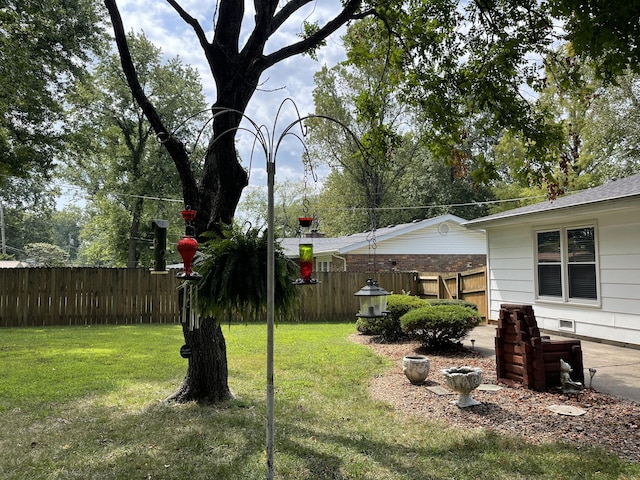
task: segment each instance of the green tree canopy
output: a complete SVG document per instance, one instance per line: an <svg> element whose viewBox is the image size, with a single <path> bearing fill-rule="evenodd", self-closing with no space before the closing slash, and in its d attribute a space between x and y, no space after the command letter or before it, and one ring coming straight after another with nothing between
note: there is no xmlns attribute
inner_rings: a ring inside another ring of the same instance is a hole
<svg viewBox="0 0 640 480"><path fill-rule="evenodd" d="M85 73L93 55L103 46L102 10L96 3L88 0L71 0L64 2L36 2L25 0L6 0L0 9L0 201L3 205L6 225L6 243L20 258L24 258L24 246L29 243L50 241L56 192L48 183L56 162L66 149L66 137L64 127L66 119L65 95Z"/></svg>
<svg viewBox="0 0 640 480"><path fill-rule="evenodd" d="M0 10L0 184L7 175L23 177L35 173L48 173L64 144L64 135L59 125L65 121L64 95L85 72L86 65L101 46L102 27L101 12L96 2L89 0L71 0L64 2L35 2L27 0L6 0Z"/></svg>
<svg viewBox="0 0 640 480"><path fill-rule="evenodd" d="M184 229L184 225L178 214L182 208L179 202L168 203L158 199L168 198L179 199L182 191L180 179L167 152L156 138L155 133L131 94L116 54L108 54L100 58L92 75L77 87L70 99L74 106L72 127L76 148L69 156L69 166L65 171L65 178L88 190L88 209L94 214L88 219L87 232L82 235L85 244L83 256L84 260L99 264L135 266L139 264L150 266L150 239L151 221L155 218L172 219L174 236ZM153 101L171 129L181 128L181 135L195 143L199 125L197 114L206 108L198 72L177 57L162 62L162 50L155 46L142 34L129 36L129 43L142 86L148 98ZM182 120L194 116L194 122L181 126ZM197 152L193 152L194 170L198 170ZM96 235L96 230L105 230L104 234Z"/></svg>
<svg viewBox="0 0 640 480"><path fill-rule="evenodd" d="M56 245L48 243L32 243L25 245L25 250L28 260L32 262L34 266L41 267L60 267L69 266L69 254Z"/></svg>
<svg viewBox="0 0 640 480"><path fill-rule="evenodd" d="M546 61L547 69L545 87L541 90L538 102L546 104L552 116L548 120L562 127L564 133L563 140L559 145L559 162L554 168L549 170L540 183L530 182L518 172L525 160L527 152L521 138L507 132L493 149L496 178L491 183L500 199L522 198L522 205L540 200L540 196L560 194L592 187L615 177L624 177L640 171L638 157L640 139L637 134L638 116L638 74L631 73L618 77L615 84L602 81L595 73L592 65L562 49ZM515 203L505 203L493 209L497 211L515 207Z"/></svg>
<svg viewBox="0 0 640 480"><path fill-rule="evenodd" d="M24 246L30 243L48 242L53 243L52 239L54 231L55 198L57 194L56 189L51 189L44 177L40 175L35 175L29 178L8 177L0 181L2 188L0 192L0 200L3 210L5 226L5 240L7 248L19 259L25 259Z"/></svg>
<svg viewBox="0 0 640 480"><path fill-rule="evenodd" d="M624 0L597 0L593 1L577 0L549 0L550 12L564 20L566 33L563 38L570 43L574 52L591 63L599 76L614 81L616 76L624 75L629 68L640 73L640 2Z"/></svg>
<svg viewBox="0 0 640 480"><path fill-rule="evenodd" d="M472 219L486 212L486 208L470 203L488 199L488 191L473 183L469 175L459 170L469 165L452 164L448 157L439 156L411 107L399 97L396 84L400 75L391 59L399 50L394 38L375 19L367 19L350 26L344 38L348 59L333 68L323 67L315 76L314 98L317 114L336 118L350 129L354 136L346 134L342 126L333 122L320 120L312 123L310 140L315 158L325 162L332 168L319 201L324 233L338 235L363 231L375 226L403 223L444 213L454 213Z"/></svg>
<svg viewBox="0 0 640 480"><path fill-rule="evenodd" d="M324 222L328 234L352 233L370 228L369 210L387 206L398 196L398 181L405 173L412 160L411 153L416 147L414 137L403 132L410 115L398 100L390 71L383 55L361 62L359 52L374 50L379 52L385 48L386 39L380 36L381 30L373 28L374 20L366 19L350 26L343 40L347 51L348 59L332 68L324 67L315 74L314 104L316 114L337 120L341 123L319 119L311 122L310 135L311 152L316 160L326 163L332 170L324 189L329 198L320 201L327 209Z"/></svg>
<svg viewBox="0 0 640 480"><path fill-rule="evenodd" d="M600 181L617 177L621 178L640 171L640 73L629 73L617 78L615 85L609 85L594 93L587 121L583 130L583 159Z"/></svg>

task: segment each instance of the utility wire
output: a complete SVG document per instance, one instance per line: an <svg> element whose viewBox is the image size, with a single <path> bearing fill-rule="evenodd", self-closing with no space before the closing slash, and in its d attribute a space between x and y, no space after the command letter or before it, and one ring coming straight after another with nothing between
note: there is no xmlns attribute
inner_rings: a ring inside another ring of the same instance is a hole
<svg viewBox="0 0 640 480"><path fill-rule="evenodd" d="M382 207L375 207L375 210L403 210L424 209L469 206L477 206L495 204L542 198L547 198L544 194L539 196L514 198L510 199L497 200L462 203L444 204L437 204L417 206ZM371 207L328 207L321 210L342 211L361 211L365 210L367 211L371 210Z"/></svg>
<svg viewBox="0 0 640 480"><path fill-rule="evenodd" d="M416 206L379 207L375 207L375 210L382 211L405 210L415 210L437 208L489 205L535 199L547 198L545 194L531 197L520 197L500 200L478 201L462 203L424 205ZM183 199L142 195L138 195L122 193L117 193L120 195L148 200L172 202L175 203L184 203ZM332 207L330 208L322 208L323 211L369 211L372 207ZM56 185L64 188L82 190L82 188L74 185L57 183Z"/></svg>

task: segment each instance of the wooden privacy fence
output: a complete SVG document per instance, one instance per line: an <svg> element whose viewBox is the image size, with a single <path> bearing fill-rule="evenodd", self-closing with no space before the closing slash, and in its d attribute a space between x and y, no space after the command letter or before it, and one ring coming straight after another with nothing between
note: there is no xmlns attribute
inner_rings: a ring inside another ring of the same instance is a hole
<svg viewBox="0 0 640 480"><path fill-rule="evenodd" d="M145 269L75 268L21 268L17 269L0 269L0 327L25 326L114 324L163 323L179 323L178 295L177 290L180 282L172 271L166 274L154 274ZM318 272L313 275L319 280L319 284L301 286L300 302L293 319L301 321L335 321L354 320L360 304L354 293L364 286L369 277L376 279L381 287L392 293L406 292L426 298L458 298L476 303L481 314L486 318L485 274L482 270L453 275L421 274L410 272L382 272L374 274L345 272Z"/></svg>
<svg viewBox="0 0 640 480"><path fill-rule="evenodd" d="M476 304L481 315L484 319L487 319L488 311L486 290L487 286L486 271L486 267L479 268L460 273L443 274L433 273L420 273L419 278L420 285L418 292L421 297L428 299L457 299L467 301Z"/></svg>
<svg viewBox="0 0 640 480"><path fill-rule="evenodd" d="M299 311L297 316L300 321L328 321L353 319L355 323L359 305L358 298L353 295L364 286L368 278L372 278L378 281L379 285L390 293L400 293L404 291L416 295L418 287L418 277L416 273L408 272L383 272L374 274L370 273L342 272L318 272L313 275L320 283L313 285L300 286L303 290L301 295Z"/></svg>
<svg viewBox="0 0 640 480"><path fill-rule="evenodd" d="M156 275L145 269L75 268L20 268L16 269L0 269L0 326L86 325L101 324L169 323L178 321L177 288L179 283L174 273Z"/></svg>

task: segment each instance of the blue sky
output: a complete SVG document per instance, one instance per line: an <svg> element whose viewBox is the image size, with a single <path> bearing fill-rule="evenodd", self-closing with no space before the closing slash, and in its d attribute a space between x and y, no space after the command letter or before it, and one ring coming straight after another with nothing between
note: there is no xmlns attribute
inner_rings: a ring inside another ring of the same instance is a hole
<svg viewBox="0 0 640 480"><path fill-rule="evenodd" d="M318 54L318 62L306 56L296 56L276 65L264 73L261 82L261 90L255 94L247 109L247 115L260 124L267 125L271 130L279 106L285 98L293 98L302 116L313 112L313 75L324 65L332 66L344 59L344 51L340 37L344 33L344 29L331 36L325 47ZM122 0L118 2L126 31L144 31L145 35L169 57L180 56L182 60L200 71L204 89L208 102L213 103L215 99L215 87L202 50L191 27L184 22L167 2L159 0ZM267 45L268 50L272 51L296 41L304 20L323 23L340 9L340 0L318 0L303 8L275 34ZM301 159L302 148L292 140L284 143L276 160L276 181L303 179L303 165ZM213 0L184 0L179 2L186 11L200 22L208 37L212 38L214 13L217 1ZM250 185L258 187L266 185L265 159L261 153L255 152L251 172ZM252 139L246 136L239 136L239 150L246 166L249 159ZM246 9L243 38L248 37L253 21L253 1L245 1ZM295 118L293 109L286 106L279 118L278 126L285 127Z"/></svg>

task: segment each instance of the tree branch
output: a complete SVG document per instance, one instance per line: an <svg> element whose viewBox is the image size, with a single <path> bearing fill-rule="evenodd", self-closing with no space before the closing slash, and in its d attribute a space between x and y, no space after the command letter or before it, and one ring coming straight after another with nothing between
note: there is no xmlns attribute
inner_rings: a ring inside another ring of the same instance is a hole
<svg viewBox="0 0 640 480"><path fill-rule="evenodd" d="M315 33L299 42L287 46L265 57L262 63L264 70L285 59L295 55L303 53L318 45L350 20L373 14L373 10L357 13L363 0L348 0L343 9L337 16L327 23ZM306 0L293 0L286 4L294 4L291 8L295 7L299 8L306 3ZM280 16L284 10L289 16L292 12L287 11L284 7L275 17L281 24L287 19Z"/></svg>
<svg viewBox="0 0 640 480"><path fill-rule="evenodd" d="M205 34L202 28L197 20L186 12L175 0L166 0L174 9L185 22L193 28L200 43L203 48L205 52L210 45L206 38Z"/></svg>
<svg viewBox="0 0 640 480"><path fill-rule="evenodd" d="M311 2L313 0L289 0L282 8L273 18L270 31L268 33L269 36L274 32L292 15L300 8L306 4Z"/></svg>
<svg viewBox="0 0 640 480"><path fill-rule="evenodd" d="M239 51L239 39L245 11L244 6L244 1L234 0L221 0L220 4L218 20L216 23L213 44L214 45L223 49L226 55L237 55Z"/></svg>
<svg viewBox="0 0 640 480"><path fill-rule="evenodd" d="M278 4L278 0L254 0L255 13L255 26L250 36L242 50L241 55L244 59L251 59L263 53L265 44L273 31L272 25L275 11ZM301 0L294 0L286 4L286 8L292 3L299 3ZM303 3L311 0L302 0Z"/></svg>
<svg viewBox="0 0 640 480"><path fill-rule="evenodd" d="M197 195L198 189L191 167L189 156L185 147L178 139L170 135L156 109L146 95L139 81L127 42L122 19L115 0L103 0L109 13L124 73L133 95L156 134L164 143L165 147L173 160L182 181L184 201L196 209L199 203Z"/></svg>

